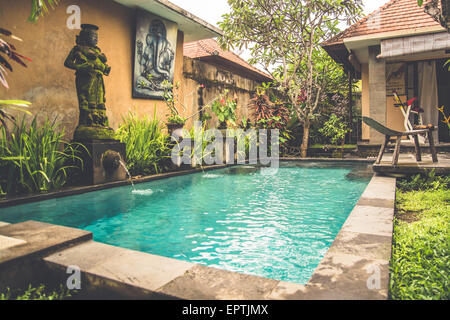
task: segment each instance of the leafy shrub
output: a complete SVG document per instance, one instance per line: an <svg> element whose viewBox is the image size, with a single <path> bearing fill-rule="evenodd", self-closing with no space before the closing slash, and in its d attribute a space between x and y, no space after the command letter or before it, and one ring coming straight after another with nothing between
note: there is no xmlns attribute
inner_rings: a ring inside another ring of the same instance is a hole
<svg viewBox="0 0 450 320"><path fill-rule="evenodd" d="M167 170L169 165L171 146L170 137L164 133L160 121L156 118L156 110L153 119L150 119L146 116L142 118L137 118L134 114L130 113L123 120L122 126L118 129L116 134L118 139L126 144L127 167L132 175L146 175L154 173L159 173Z"/></svg>
<svg viewBox="0 0 450 320"><path fill-rule="evenodd" d="M37 287L32 287L31 285L25 290L16 290L12 291L9 287L4 293L0 293L0 300L62 300L73 296L68 289L66 289L62 286L57 290L49 290L43 284Z"/></svg>
<svg viewBox="0 0 450 320"><path fill-rule="evenodd" d="M55 122L56 118L52 123L47 119L42 126L38 128L35 116L28 128L24 117L20 122L15 121L9 137L4 126L0 130L0 168L2 168L0 176L0 184L7 194L17 194L39 192L44 192L61 188L68 182L70 169L79 169L83 162L79 156L80 150L83 146L78 143L67 143L63 141L64 131L58 132L58 127ZM77 162L79 166L74 165Z"/></svg>
<svg viewBox="0 0 450 320"><path fill-rule="evenodd" d="M398 188L403 191L424 190L432 190L449 189L450 185L450 175L441 176L436 174L434 169L426 173L417 174L406 178L398 180L397 185Z"/></svg>
<svg viewBox="0 0 450 320"><path fill-rule="evenodd" d="M334 114L332 114L329 119L329 120L324 123L322 128L319 129L319 132L326 137L330 139L330 142L336 146L343 145L346 135L349 131L345 122L342 121L342 119Z"/></svg>
<svg viewBox="0 0 450 320"><path fill-rule="evenodd" d="M212 112L216 115L219 122L219 129L223 129L227 128L228 123L235 125L236 121L237 96L232 99L231 98L227 98L228 90L225 90L224 93L220 94L220 99L217 99L212 102L211 107Z"/></svg>

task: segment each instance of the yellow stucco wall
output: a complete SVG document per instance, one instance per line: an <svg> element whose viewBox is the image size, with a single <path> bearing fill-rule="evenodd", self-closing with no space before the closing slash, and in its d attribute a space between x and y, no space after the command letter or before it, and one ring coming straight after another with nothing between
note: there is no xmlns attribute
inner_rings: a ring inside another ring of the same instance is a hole
<svg viewBox="0 0 450 320"><path fill-rule="evenodd" d="M403 114L401 112L400 108L394 107L394 96L386 96L386 123L387 127L400 131L404 131L405 129L403 124L404 120ZM362 116L370 116L369 88L369 79L368 64L362 64L362 68L361 72L362 78ZM363 123L362 126L362 140L370 140L370 129L367 125ZM406 102L406 96L400 96L403 102Z"/></svg>
<svg viewBox="0 0 450 320"><path fill-rule="evenodd" d="M405 131L404 122L404 117L399 107L395 107L394 104L394 97L392 96L388 96L387 99L387 104L386 108L387 114L387 126L392 129L399 131ZM400 99L404 102L406 102L407 98L406 96L400 96Z"/></svg>
<svg viewBox="0 0 450 320"><path fill-rule="evenodd" d="M230 98L237 97L236 120L238 125L244 117L253 120L254 116L254 111L249 105L252 97L257 88L261 83L243 76L234 74L223 67L194 59L188 57L184 57L184 81L182 86L184 91L184 105L190 114L195 114L199 108L199 96L198 91L201 84L205 85L202 94L203 102L203 106L211 106L212 102L218 99L225 90L229 91L227 96ZM218 123L217 118L210 108L205 108L205 110L212 118L207 122L208 127L215 127ZM186 126L191 127L194 120L199 120L199 116L197 115L189 120Z"/></svg>
<svg viewBox="0 0 450 320"><path fill-rule="evenodd" d="M132 109L139 115L147 114L152 117L155 107L159 118L164 119L169 112L163 100L132 99L133 54L135 21L133 10L109 0L62 0L57 8L35 23L26 22L31 10L31 0L0 1L0 26L11 31L24 42L13 41L18 52L32 59L27 68L14 64L14 72L9 74L8 80L11 89L0 88L0 99L24 99L32 102L31 112L38 115L41 121L47 116L53 118L57 116L60 123L64 126L68 138L71 138L78 121L78 105L76 93L74 72L64 67L63 63L67 55L75 44L75 38L79 31L67 29L66 21L69 16L66 12L68 5L78 5L81 9L81 23L91 23L99 26L99 46L108 58L108 63L112 68L110 76L105 78L107 114L111 127L116 128L120 125L122 117ZM181 81L183 76L183 33L178 31L174 81Z"/></svg>

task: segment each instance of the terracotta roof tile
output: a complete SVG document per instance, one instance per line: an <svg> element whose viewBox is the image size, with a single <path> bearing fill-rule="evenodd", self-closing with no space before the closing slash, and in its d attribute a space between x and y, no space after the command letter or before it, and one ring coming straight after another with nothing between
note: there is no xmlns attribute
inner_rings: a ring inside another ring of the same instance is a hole
<svg viewBox="0 0 450 320"><path fill-rule="evenodd" d="M262 76L267 78L272 79L272 77L264 72L253 66L236 54L230 51L222 50L219 45L215 39L206 39L198 41L190 42L184 44L184 55L192 59L215 56L218 56L242 67L250 71L258 74Z"/></svg>
<svg viewBox="0 0 450 320"><path fill-rule="evenodd" d="M440 25L430 16L424 12L424 7L419 7L416 0L392 0L387 3L375 11L348 28L333 38L323 44L324 45L330 45L342 43L345 38L397 31L437 26Z"/></svg>

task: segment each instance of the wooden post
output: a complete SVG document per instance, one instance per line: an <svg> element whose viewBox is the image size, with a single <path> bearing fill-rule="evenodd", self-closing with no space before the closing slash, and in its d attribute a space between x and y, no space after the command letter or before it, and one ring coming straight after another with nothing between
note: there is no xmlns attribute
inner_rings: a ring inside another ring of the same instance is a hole
<svg viewBox="0 0 450 320"><path fill-rule="evenodd" d="M386 135L380 150L379 153L378 157L376 161L377 164L380 164L382 157L384 153L386 147L387 147L390 137L391 136Z"/></svg>
<svg viewBox="0 0 450 320"><path fill-rule="evenodd" d="M437 163L438 161L436 149L434 144L433 133L434 128L430 128L428 132L428 138L430 146L430 150L432 157L433 163Z"/></svg>
<svg viewBox="0 0 450 320"><path fill-rule="evenodd" d="M419 142L418 135L413 135L415 147L416 159L418 162L422 161L421 158L421 152Z"/></svg>
<svg viewBox="0 0 450 320"><path fill-rule="evenodd" d="M397 138L394 151L392 162L392 165L397 165L398 163L399 156L400 152L400 148L402 136L397 136Z"/></svg>

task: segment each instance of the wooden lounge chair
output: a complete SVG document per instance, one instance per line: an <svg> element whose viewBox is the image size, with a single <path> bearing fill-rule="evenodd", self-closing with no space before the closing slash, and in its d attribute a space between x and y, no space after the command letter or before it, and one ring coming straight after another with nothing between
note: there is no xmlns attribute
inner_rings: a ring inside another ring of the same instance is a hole
<svg viewBox="0 0 450 320"><path fill-rule="evenodd" d="M432 133L435 129L435 127L431 125L427 126L422 129L413 130L402 132L396 131L388 128L374 120L368 117L363 117L363 122L374 129L383 134L385 138L380 150L376 163L378 164L380 163L386 147L391 137L396 137L396 141L392 163L394 165L398 164L399 155L400 151L400 147L402 136L412 136L414 140L416 159L418 162L421 161L421 153L418 136L420 134L427 134L431 152L433 163L439 162L438 160Z"/></svg>

